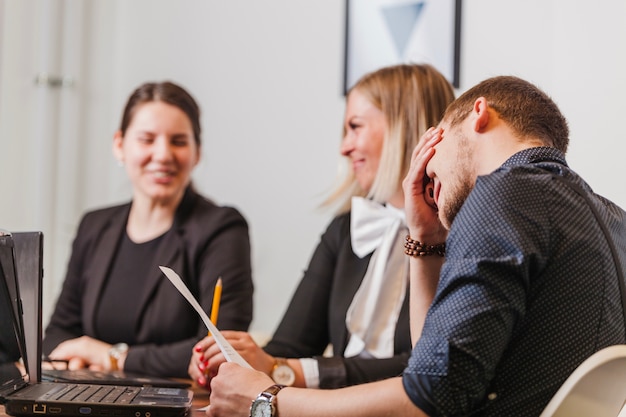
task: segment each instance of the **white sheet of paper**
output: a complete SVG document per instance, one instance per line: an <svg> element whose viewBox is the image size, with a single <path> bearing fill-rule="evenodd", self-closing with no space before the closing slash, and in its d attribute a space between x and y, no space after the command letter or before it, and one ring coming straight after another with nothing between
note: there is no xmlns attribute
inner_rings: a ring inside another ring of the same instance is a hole
<svg viewBox="0 0 626 417"><path fill-rule="evenodd" d="M198 313L209 331L214 338L217 344L227 361L236 363L244 367L252 369L252 368L224 337L212 322L186 286L178 274L170 268L163 266L158 266L161 270L170 281L195 309Z"/></svg>

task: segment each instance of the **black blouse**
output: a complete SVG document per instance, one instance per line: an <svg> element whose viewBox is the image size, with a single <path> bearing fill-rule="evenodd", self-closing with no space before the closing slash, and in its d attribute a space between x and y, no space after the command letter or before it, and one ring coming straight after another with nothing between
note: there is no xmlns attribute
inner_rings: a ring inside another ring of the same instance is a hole
<svg viewBox="0 0 626 417"><path fill-rule="evenodd" d="M157 251L163 239L164 234L148 242L136 243L131 240L127 233L124 233L119 245L100 298L94 325L98 336L102 340L112 344L123 342L132 345L136 343L137 326L141 323L141 315L140 306L137 302L137 294L141 294L141 288L146 284L146 279L150 274L149 268L151 264L150 260ZM124 306L124 308L115 308L115 306Z"/></svg>

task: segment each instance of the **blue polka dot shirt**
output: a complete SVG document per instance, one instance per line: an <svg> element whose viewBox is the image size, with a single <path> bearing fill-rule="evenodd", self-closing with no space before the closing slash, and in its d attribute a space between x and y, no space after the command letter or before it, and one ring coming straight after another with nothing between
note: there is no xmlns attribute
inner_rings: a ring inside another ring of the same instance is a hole
<svg viewBox="0 0 626 417"><path fill-rule="evenodd" d="M568 167L561 152L551 147L529 148L514 155L493 173L480 177L453 223L447 241L447 252L435 298L427 315L423 331L403 375L404 388L413 402L428 415L437 416L537 416L573 370L595 352L607 346L625 342L625 325L618 279L619 271L626 271L626 213L609 201L595 194L583 180Z"/></svg>

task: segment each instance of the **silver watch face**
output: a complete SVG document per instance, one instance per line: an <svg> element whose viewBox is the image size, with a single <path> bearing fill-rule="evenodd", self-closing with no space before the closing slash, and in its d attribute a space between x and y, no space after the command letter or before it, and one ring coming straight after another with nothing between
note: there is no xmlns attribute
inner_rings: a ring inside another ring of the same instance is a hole
<svg viewBox="0 0 626 417"><path fill-rule="evenodd" d="M279 364L273 371L271 376L274 381L278 384L289 386L293 385L295 381L295 372L291 367L286 364Z"/></svg>
<svg viewBox="0 0 626 417"><path fill-rule="evenodd" d="M273 417L272 408L272 404L268 400L264 399L256 399L252 404L250 411L250 417Z"/></svg>

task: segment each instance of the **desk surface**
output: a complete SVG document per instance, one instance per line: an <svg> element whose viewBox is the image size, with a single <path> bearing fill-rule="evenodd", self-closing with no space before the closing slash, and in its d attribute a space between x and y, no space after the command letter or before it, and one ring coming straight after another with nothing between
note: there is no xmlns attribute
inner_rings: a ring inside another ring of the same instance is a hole
<svg viewBox="0 0 626 417"><path fill-rule="evenodd" d="M199 387L193 383L191 388L194 393L192 408L192 412L190 413L190 417L204 417L207 415L202 411L197 410L204 407L209 404L209 395L208 391L204 389ZM10 417L5 413L5 409L3 405L0 405L0 417Z"/></svg>

